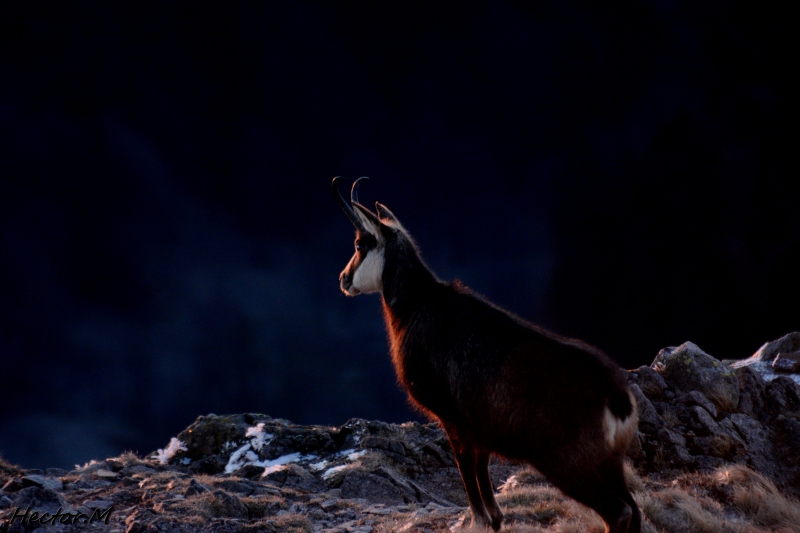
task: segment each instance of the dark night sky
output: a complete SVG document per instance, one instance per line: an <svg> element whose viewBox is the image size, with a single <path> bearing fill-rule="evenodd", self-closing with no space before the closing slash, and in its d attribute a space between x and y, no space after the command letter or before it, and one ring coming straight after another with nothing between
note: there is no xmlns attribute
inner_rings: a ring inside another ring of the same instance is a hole
<svg viewBox="0 0 800 533"><path fill-rule="evenodd" d="M628 368L651 362L659 348L691 340L719 359L747 357L763 343L798 328L800 225L792 182L796 180L789 77L796 62L789 15L768 4L736 8L728 2L493 2L422 2L158 3L19 3L0 7L0 387L0 454L27 467L68 466L132 449L144 454L160 447L202 413L262 412L301 423L340 424L352 416L398 421L415 418L394 382L377 296L346 298L338 292L338 274L352 254L352 229L328 190L332 176L370 176L361 199L386 203L415 236L429 265L444 279L459 278L497 303L553 330L594 343Z"/></svg>

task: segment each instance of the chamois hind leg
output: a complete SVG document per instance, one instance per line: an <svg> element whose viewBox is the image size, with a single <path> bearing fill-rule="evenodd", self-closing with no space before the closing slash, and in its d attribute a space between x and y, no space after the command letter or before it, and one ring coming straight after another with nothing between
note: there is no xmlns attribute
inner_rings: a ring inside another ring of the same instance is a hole
<svg viewBox="0 0 800 533"><path fill-rule="evenodd" d="M622 457L615 455L602 462L599 468L600 474L611 489L618 496L631 508L632 512L630 523L628 527L627 533L641 533L641 513L627 485L624 472L624 461Z"/></svg>
<svg viewBox="0 0 800 533"><path fill-rule="evenodd" d="M631 506L622 498L595 472L576 472L561 476L548 476L551 482L567 495L597 512L606 523L606 533L629 533L629 525L632 521L634 512Z"/></svg>
<svg viewBox="0 0 800 533"><path fill-rule="evenodd" d="M476 475L478 484L484 505L491 519L491 527L497 532L500 528L503 520L503 515L501 510L494 497L494 491L489 473L488 467L490 456L488 451L480 450L477 455L476 468Z"/></svg>
<svg viewBox="0 0 800 533"><path fill-rule="evenodd" d="M477 525L485 527L492 527L492 520L484 505L477 479L476 469L477 465L477 450L472 442L466 442L458 436L456 432L448 428L447 433L453 448L458 468L463 481L469 502L472 518L472 525Z"/></svg>

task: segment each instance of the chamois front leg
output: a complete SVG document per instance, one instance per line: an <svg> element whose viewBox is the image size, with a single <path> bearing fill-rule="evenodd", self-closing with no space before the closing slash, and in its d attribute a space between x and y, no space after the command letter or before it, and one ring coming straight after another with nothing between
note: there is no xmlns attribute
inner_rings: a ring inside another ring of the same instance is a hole
<svg viewBox="0 0 800 533"><path fill-rule="evenodd" d="M491 526L496 532L500 529L503 519L503 514L494 496L494 491L488 469L490 454L488 451L482 450L477 453L476 470L476 475L484 506L491 518Z"/></svg>
<svg viewBox="0 0 800 533"><path fill-rule="evenodd" d="M465 442L453 432L448 429L447 433L454 451L455 458L464 484L468 499L472 516L472 526L492 527L496 530L500 527L494 528L493 520L486 508L479 488L477 472L478 460L478 452L476 447L470 443Z"/></svg>

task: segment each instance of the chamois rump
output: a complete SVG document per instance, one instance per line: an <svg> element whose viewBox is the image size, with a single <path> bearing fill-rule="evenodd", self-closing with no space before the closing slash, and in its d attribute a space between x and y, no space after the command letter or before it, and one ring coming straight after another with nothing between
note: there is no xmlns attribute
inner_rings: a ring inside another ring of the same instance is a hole
<svg viewBox="0 0 800 533"><path fill-rule="evenodd" d="M637 427L636 405L622 370L601 351L577 340L561 337L527 322L481 297L457 281L444 284L424 263L412 238L386 206L376 202L375 214L358 202L357 190L361 177L352 184L350 206L338 191L339 176L332 183L335 198L357 230L353 257L339 277L341 290L347 295L380 292L391 346L391 356L399 381L416 407L441 424L450 440L468 498L474 524L499 530L504 518L494 496L488 469L490 454L529 462L565 494L595 510L606 523L607 533L641 533L641 515L624 479L623 458Z"/></svg>

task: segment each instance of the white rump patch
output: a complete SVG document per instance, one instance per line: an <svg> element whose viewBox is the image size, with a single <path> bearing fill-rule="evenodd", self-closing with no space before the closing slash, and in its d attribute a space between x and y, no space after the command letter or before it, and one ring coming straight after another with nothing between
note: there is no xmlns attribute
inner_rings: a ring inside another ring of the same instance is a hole
<svg viewBox="0 0 800 533"><path fill-rule="evenodd" d="M380 248L369 251L366 257L358 266L353 277L352 283L352 287L362 293L367 293L376 292L382 290L382 273L384 265L384 260L383 249Z"/></svg>
<svg viewBox="0 0 800 533"><path fill-rule="evenodd" d="M624 419L620 419L613 415L607 405L604 410L603 425L604 432L609 448L614 449L627 445L637 428L638 417L636 413L636 400L629 391L629 395L632 407L632 413Z"/></svg>

